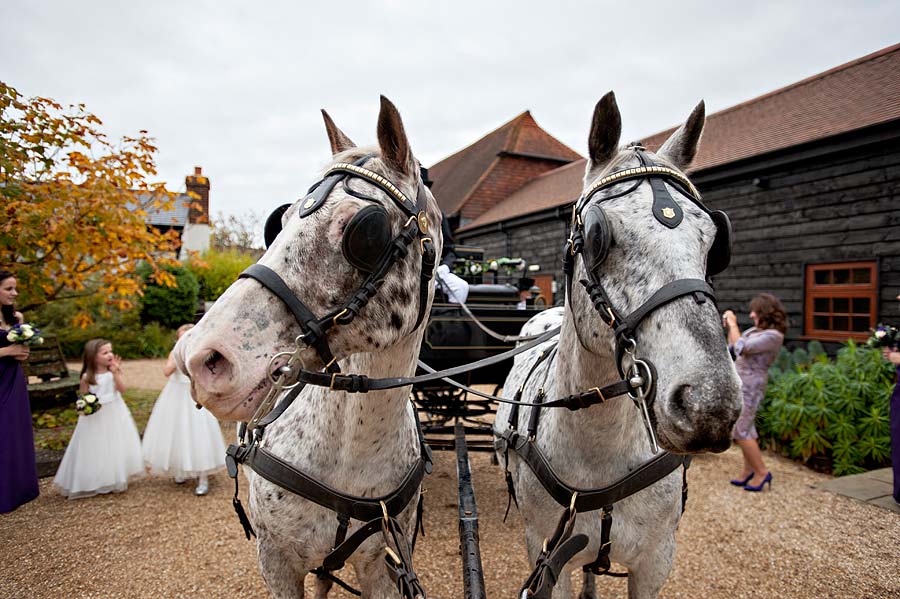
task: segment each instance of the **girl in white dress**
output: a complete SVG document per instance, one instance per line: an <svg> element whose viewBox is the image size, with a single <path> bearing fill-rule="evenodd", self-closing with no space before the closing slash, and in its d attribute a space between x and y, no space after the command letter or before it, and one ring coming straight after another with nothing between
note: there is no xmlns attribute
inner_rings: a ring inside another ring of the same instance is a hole
<svg viewBox="0 0 900 599"><path fill-rule="evenodd" d="M80 387L81 394L92 393L97 396L102 408L91 415L79 415L76 427L68 445L53 482L63 495L73 499L104 493L126 491L129 478L143 474L140 439L133 418L121 395L125 388L121 374L121 359L113 353L111 343L103 339L92 339L85 344Z"/></svg>
<svg viewBox="0 0 900 599"><path fill-rule="evenodd" d="M198 478L198 484L195 491L195 495L206 495L208 491L208 474L224 468L225 447L218 421L207 409L198 409L191 397L190 379L177 370L171 352L162 372L169 378L154 407L144 433L142 450L144 461L153 473L175 477L175 483L182 483L188 478ZM177 333L179 340L193 325L180 326Z"/></svg>

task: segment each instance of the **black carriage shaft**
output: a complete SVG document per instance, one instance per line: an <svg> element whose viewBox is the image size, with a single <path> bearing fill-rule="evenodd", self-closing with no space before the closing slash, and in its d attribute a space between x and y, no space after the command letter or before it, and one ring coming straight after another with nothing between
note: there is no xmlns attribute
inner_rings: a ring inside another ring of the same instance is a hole
<svg viewBox="0 0 900 599"><path fill-rule="evenodd" d="M478 518L474 490L472 483L466 440L465 430L461 422L457 421L455 427L455 440L457 460L459 524L460 548L462 558L463 572L464 595L465 599L486 599L484 584L483 569L480 552L478 528Z"/></svg>

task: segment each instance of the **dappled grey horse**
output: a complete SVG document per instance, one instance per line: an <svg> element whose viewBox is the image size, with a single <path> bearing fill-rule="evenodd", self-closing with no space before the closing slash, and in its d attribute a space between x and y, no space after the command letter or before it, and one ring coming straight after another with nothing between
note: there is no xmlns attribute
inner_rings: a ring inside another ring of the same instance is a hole
<svg viewBox="0 0 900 599"><path fill-rule="evenodd" d="M586 572L608 574L611 560L628 568L630 599L656 598L671 569L675 550L674 534L683 510L684 454L725 450L730 445L730 431L740 411L740 383L724 342L720 318L707 277L726 267L730 253L730 227L724 214L708 210L682 171L694 158L705 120L702 102L655 155L637 144L620 149L621 118L612 91L599 101L593 114L583 195L574 208L568 253L566 306L536 315L521 331L528 336L561 325L558 341L550 341L518 356L504 386L504 396L530 402L571 396L585 407L576 411L501 405L494 424L500 463L508 470L509 482L526 525L526 543L531 563L548 564L558 557L550 552L556 540L586 535L564 572L586 567ZM573 596L568 574L563 574L551 596L560 599ZM645 485L629 496L620 497L643 476ZM589 574L585 596L592 595L593 574Z"/></svg>
<svg viewBox="0 0 900 599"><path fill-rule="evenodd" d="M316 598L327 595L333 570L345 562L353 566L364 598L396 598L397 586L385 566L387 554L407 559L391 562L404 584L410 584L411 565L401 546L412 542L423 471L430 467L407 387L360 394L337 389L336 383L356 380L341 373L359 373L374 377L399 377L413 375L433 292L433 272L441 247L441 215L433 197L424 185L397 109L383 97L378 123L378 147L358 148L324 115L334 158L317 187L267 223L268 251L217 300L216 304L176 347L176 362L192 377L194 398L221 419L250 421L253 442L229 448L230 457L250 465L250 521L256 532L260 570L273 597L304 597L304 578L317 568ZM308 375L330 378L331 386L290 386L287 377L302 368ZM336 556L332 549L339 545L350 549ZM386 533L379 536L383 509Z"/></svg>

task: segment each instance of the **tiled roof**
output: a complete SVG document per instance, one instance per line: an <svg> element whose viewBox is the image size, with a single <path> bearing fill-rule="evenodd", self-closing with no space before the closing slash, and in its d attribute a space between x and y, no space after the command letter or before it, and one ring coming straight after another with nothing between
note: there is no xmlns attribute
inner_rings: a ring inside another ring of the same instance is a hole
<svg viewBox="0 0 900 599"><path fill-rule="evenodd" d="M695 172L747 158L900 118L900 43L714 114L708 118L698 153L691 169ZM646 138L643 143L651 150L657 149L676 128L672 128Z"/></svg>
<svg viewBox="0 0 900 599"><path fill-rule="evenodd" d="M581 159L541 175L530 181L503 201L490 209L467 225L460 227L460 231L496 222L501 222L514 217L564 205L575 200L582 191L586 160Z"/></svg>
<svg viewBox="0 0 900 599"><path fill-rule="evenodd" d="M430 167L429 176L433 182L431 190L445 214L450 215L456 214L495 164L499 156L506 154L554 159L563 162L578 160L581 156L551 136L536 123L530 112L526 111L467 147Z"/></svg>
<svg viewBox="0 0 900 599"><path fill-rule="evenodd" d="M184 227L188 222L189 208L192 201L192 198L186 194L179 194L174 197L172 209L166 210L159 208L153 207L151 201L152 195L145 193L136 194L147 213L147 223L151 225L165 226ZM137 205L130 205L129 209L136 209Z"/></svg>
<svg viewBox="0 0 900 599"><path fill-rule="evenodd" d="M788 86L708 116L699 150L691 170L695 174L703 170L866 127L900 119L900 43ZM465 230L573 202L581 192L584 160L544 173L461 229ZM655 150L675 131L674 127L643 139L648 149Z"/></svg>

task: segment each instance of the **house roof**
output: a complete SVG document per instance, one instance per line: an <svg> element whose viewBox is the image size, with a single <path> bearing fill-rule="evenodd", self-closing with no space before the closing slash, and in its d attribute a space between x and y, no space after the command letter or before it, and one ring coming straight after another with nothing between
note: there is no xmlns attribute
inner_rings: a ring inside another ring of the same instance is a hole
<svg viewBox="0 0 900 599"><path fill-rule="evenodd" d="M708 116L699 150L691 170L695 174L704 170L847 132L900 119L900 43ZM582 190L583 160L541 175L461 229L465 230L566 204L575 200ZM673 127L645 138L643 142L651 150L656 150L677 128Z"/></svg>
<svg viewBox="0 0 900 599"><path fill-rule="evenodd" d="M172 208L167 210L162 208L154 207L151 201L152 195L148 193L137 193L140 202L147 214L146 222L151 225L161 226L184 227L188 222L189 210L192 199L188 194L179 194L174 197ZM136 209L138 205L130 205L128 209Z"/></svg>
<svg viewBox="0 0 900 599"><path fill-rule="evenodd" d="M699 150L692 167L695 172L900 118L900 43L714 114L708 118ZM648 149L655 150L675 131L674 127L643 139Z"/></svg>
<svg viewBox="0 0 900 599"><path fill-rule="evenodd" d="M529 110L521 114L467 147L429 167L429 177L433 180L432 191L444 213L448 215L456 214L477 188L479 184L495 165L500 155L512 155L557 160L562 163L578 160L581 156L550 135L537 124Z"/></svg>

